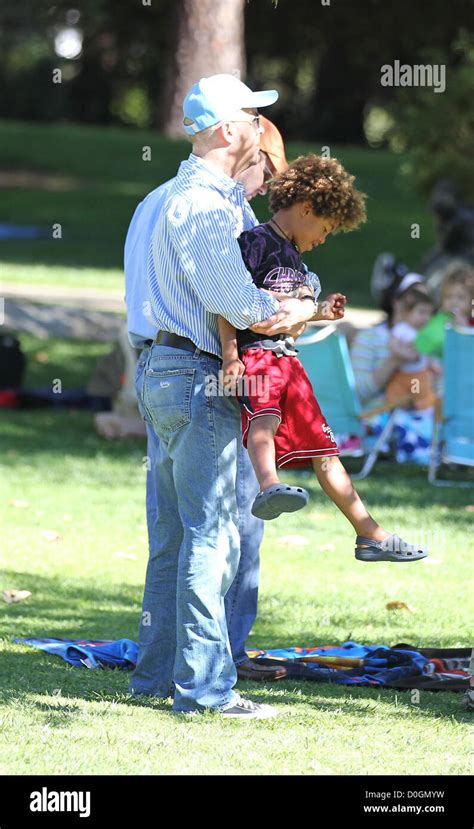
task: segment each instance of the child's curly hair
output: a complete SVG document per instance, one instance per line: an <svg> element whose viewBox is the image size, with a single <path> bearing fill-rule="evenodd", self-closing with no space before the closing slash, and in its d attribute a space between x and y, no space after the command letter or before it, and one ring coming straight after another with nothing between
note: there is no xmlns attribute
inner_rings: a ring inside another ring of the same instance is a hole
<svg viewBox="0 0 474 829"><path fill-rule="evenodd" d="M301 156L291 163L287 170L274 178L270 186L269 204L273 213L299 202L309 202L315 215L337 221L333 232L353 230L366 220L365 201L367 196L355 188L353 184L355 177L349 174L336 158L324 158L315 154Z"/></svg>

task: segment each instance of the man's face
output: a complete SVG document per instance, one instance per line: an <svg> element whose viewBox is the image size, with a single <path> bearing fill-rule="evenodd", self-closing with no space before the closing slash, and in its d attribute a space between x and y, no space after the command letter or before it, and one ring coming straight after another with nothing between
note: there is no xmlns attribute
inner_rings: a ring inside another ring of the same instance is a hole
<svg viewBox="0 0 474 829"><path fill-rule="evenodd" d="M247 200L251 201L257 194L266 195L268 188L268 181L271 177L271 173L269 169L267 159L264 153L260 150L259 162L238 173L235 178L243 184L245 188L245 193Z"/></svg>
<svg viewBox="0 0 474 829"><path fill-rule="evenodd" d="M237 133L236 154L239 158L239 166L241 170L257 164L260 160L260 137L264 130L260 125L258 119L258 112L254 109L242 109L229 121L236 126Z"/></svg>

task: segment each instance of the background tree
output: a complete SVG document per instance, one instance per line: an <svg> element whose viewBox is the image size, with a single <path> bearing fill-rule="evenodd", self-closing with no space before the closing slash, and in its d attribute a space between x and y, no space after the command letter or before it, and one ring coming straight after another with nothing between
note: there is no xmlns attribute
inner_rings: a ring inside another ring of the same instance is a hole
<svg viewBox="0 0 474 829"><path fill-rule="evenodd" d="M265 0L152 0L149 6L138 0L119 3L115 0L38 0L19 4L17 0L3 0L0 9L0 117L46 121L67 120L149 127L181 137L181 103L187 89L201 76L224 71L238 71L253 88L278 88L281 96L271 113L287 138L327 142L366 143L367 119L376 106L384 116L395 99L396 89L380 85L380 67L397 59L410 64L421 62L425 48L440 50L453 68L461 60L453 48L462 30L474 30L474 5L471 0L396 0L332 0L328 6L317 0ZM82 39L82 51L71 59L60 56L54 46L57 33L72 25ZM54 66L63 70L63 83L53 88L50 79ZM406 89L407 99L416 98L414 89Z"/></svg>
<svg viewBox="0 0 474 829"><path fill-rule="evenodd" d="M189 88L201 77L224 72L243 76L245 68L244 23L243 11L245 0L181 0L179 7L179 20L174 58L170 65L163 107L163 127L166 135L182 137L182 102Z"/></svg>

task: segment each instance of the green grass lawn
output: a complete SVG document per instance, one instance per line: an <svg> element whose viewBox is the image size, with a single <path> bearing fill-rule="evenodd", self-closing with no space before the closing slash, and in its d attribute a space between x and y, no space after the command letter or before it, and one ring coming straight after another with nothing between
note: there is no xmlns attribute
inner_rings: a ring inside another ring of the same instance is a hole
<svg viewBox="0 0 474 829"><path fill-rule="evenodd" d="M267 774L469 774L468 714L460 709L460 694L423 692L415 703L409 691L346 688L296 680L264 685L241 683L239 689L254 700L276 704L283 716L267 722L224 722L210 713L191 720L170 714L170 702L134 698L127 695L128 672L72 669L60 659L13 643L13 637L137 638L147 552L144 500L143 441L108 443L94 435L90 414L43 411L0 412L1 589L29 589L33 596L18 605L0 604L0 772L15 774ZM305 511L268 524L263 542L260 612L248 644L254 647L336 644L346 640L392 645L402 641L421 646L471 646L469 623L472 572L468 539L469 505L473 495L464 490L429 488L424 470L402 469L390 464L379 468L358 488L379 521L407 538L423 531L432 549L431 558L407 568L389 564L369 565L354 561L352 529L307 477L302 479L311 492L311 504ZM27 384L45 384L59 376L67 388L84 382L104 344L23 339L31 358ZM404 601L414 612L386 610L387 602ZM49 362L36 362L32 356L39 350L48 352ZM59 534L58 540L47 540L44 530Z"/></svg>
<svg viewBox="0 0 474 829"><path fill-rule="evenodd" d="M41 125L2 121L0 125L0 171L18 171L63 177L58 181L35 179L7 190L8 197L3 200L1 221L46 227L49 232L55 222L62 225L62 239L4 240L0 241L0 281L109 288L122 288L122 252L127 228L136 205L151 190L174 174L180 161L187 156L190 146L186 141L172 141L150 131L65 125ZM385 151L334 145L330 149L357 177L358 186L368 193L368 222L361 230L329 239L325 246L306 257L307 264L320 275L324 290L344 290L354 305L371 305L369 279L374 259L383 249L392 251L412 268L417 267L421 257L433 244L432 220L422 199L400 178L399 169L402 158ZM290 143L287 150L290 159L301 153L322 151L320 146ZM265 198L258 197L253 204L260 219L268 218ZM410 232L412 222L421 224L421 239L412 239ZM151 147L151 161L142 161L142 147Z"/></svg>

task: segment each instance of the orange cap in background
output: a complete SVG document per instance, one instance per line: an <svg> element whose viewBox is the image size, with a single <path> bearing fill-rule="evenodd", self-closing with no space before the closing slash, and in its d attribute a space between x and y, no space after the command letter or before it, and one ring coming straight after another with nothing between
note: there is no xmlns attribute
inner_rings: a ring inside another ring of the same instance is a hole
<svg viewBox="0 0 474 829"><path fill-rule="evenodd" d="M267 154L269 160L275 174L283 172L289 167L288 162L286 158L284 142L280 132L273 122L264 116L260 114L260 122L265 131L260 138L260 149Z"/></svg>

